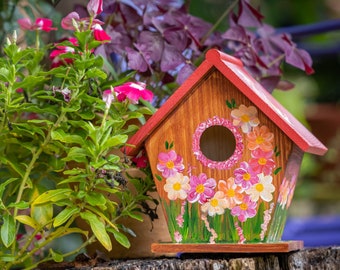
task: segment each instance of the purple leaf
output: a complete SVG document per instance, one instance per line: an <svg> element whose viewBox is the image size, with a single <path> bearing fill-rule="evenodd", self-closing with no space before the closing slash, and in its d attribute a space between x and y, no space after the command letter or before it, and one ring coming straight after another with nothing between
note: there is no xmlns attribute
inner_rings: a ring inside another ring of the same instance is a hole
<svg viewBox="0 0 340 270"><path fill-rule="evenodd" d="M185 64L178 73L178 75L176 81L179 85L183 84L186 79L192 74L195 69L195 67L191 64Z"/></svg>
<svg viewBox="0 0 340 270"><path fill-rule="evenodd" d="M143 44L144 49L145 47L144 54L148 55L149 59L156 62L160 60L163 52L164 45L164 41L160 35L159 33L147 31L142 31L139 37L139 44Z"/></svg>
<svg viewBox="0 0 340 270"><path fill-rule="evenodd" d="M185 61L185 59L181 53L176 47L165 43L165 45L161 61L161 71L165 72L167 71L176 69L177 67Z"/></svg>
<svg viewBox="0 0 340 270"><path fill-rule="evenodd" d="M239 3L239 12L237 21L239 25L241 25L245 27L260 27L262 24L262 20L264 17L259 11L254 8L245 0L241 0Z"/></svg>
<svg viewBox="0 0 340 270"><path fill-rule="evenodd" d="M126 50L128 59L128 63L129 67L135 70L137 70L141 72L146 72L148 69L148 64L140 51L137 51L131 48L127 47Z"/></svg>

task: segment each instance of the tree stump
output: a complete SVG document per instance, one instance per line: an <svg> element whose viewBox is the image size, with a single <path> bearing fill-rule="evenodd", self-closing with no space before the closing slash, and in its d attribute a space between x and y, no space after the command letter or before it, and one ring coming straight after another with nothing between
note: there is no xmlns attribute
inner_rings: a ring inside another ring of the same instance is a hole
<svg viewBox="0 0 340 270"><path fill-rule="evenodd" d="M196 270L205 269L218 270L222 269L233 270L305 270L336 270L340 269L340 247L324 247L320 248L314 248L304 249L296 252L284 253L273 253L267 254L263 253L241 254L183 254L179 257L167 258L169 257L139 259L117 260L112 260L105 262L100 262L99 258L80 261L79 259L74 262L61 264L49 265L45 264L37 269L45 270L49 269L90 270L138 270L165 269L182 270L191 269Z"/></svg>

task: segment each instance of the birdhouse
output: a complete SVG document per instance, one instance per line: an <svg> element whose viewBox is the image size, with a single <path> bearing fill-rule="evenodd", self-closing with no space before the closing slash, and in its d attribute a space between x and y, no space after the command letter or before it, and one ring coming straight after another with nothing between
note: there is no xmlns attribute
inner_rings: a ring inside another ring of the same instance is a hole
<svg viewBox="0 0 340 270"><path fill-rule="evenodd" d="M134 156L145 148L149 162L173 243L155 243L152 247L153 252L281 252L286 252L303 247L303 241L294 241L282 242L281 237L292 198L304 152L321 155L327 151L326 147L281 105L246 71L240 60L213 49L207 52L205 60L195 71L127 143L133 146L126 149L127 155Z"/></svg>

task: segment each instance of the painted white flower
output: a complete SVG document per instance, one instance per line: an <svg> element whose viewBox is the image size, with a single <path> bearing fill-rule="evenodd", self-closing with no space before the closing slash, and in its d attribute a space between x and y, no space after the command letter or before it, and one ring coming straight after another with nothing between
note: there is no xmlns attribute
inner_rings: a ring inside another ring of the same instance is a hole
<svg viewBox="0 0 340 270"><path fill-rule="evenodd" d="M175 175L170 177L166 179L166 183L164 186L164 190L168 193L168 197L170 200L174 200L179 199L183 200L187 198L187 193L190 189L189 178L188 176L185 176L181 173L176 173Z"/></svg>
<svg viewBox="0 0 340 270"><path fill-rule="evenodd" d="M201 208L202 212L206 213L207 212L209 216L215 216L216 214L220 215L223 214L225 210L228 206L229 205L224 193L221 191L217 191L214 196L210 200L203 204Z"/></svg>
<svg viewBox="0 0 340 270"><path fill-rule="evenodd" d="M270 202L273 198L272 192L273 193L275 189L275 188L273 184L272 183L272 176L261 173L262 174L258 174L259 182L255 184L245 191L248 195L250 195L251 200L255 202L259 200L260 196L261 197L263 201Z"/></svg>

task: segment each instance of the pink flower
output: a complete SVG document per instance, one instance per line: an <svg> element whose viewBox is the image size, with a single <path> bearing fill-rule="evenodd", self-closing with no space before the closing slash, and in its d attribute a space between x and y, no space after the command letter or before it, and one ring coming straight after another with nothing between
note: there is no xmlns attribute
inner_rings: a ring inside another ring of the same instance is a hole
<svg viewBox="0 0 340 270"><path fill-rule="evenodd" d="M175 175L176 173L181 172L184 170L183 160L181 156L177 154L174 150L170 150L169 152L165 153L159 153L158 158L159 162L157 165L157 169L161 172L162 172L163 177L167 178Z"/></svg>
<svg viewBox="0 0 340 270"><path fill-rule="evenodd" d="M57 30L57 28L53 28L52 25L52 20L44 18L37 18L35 22L33 24L29 18L21 18L23 19L18 19L18 23L22 29L31 31L40 30L47 32L49 32L52 30Z"/></svg>
<svg viewBox="0 0 340 270"><path fill-rule="evenodd" d="M102 98L103 100L106 104L106 108L110 108L111 105L114 99L113 91L110 89L108 89L103 91L103 95Z"/></svg>
<svg viewBox="0 0 340 270"><path fill-rule="evenodd" d="M49 56L52 62L51 67L54 68L59 67L57 66L65 65L73 63L73 59L69 58L64 58L60 56L67 53L74 53L75 50L72 47L63 45L55 45L56 49L51 52ZM68 39L67 39L72 45L77 46L78 46L78 41L76 38L72 37Z"/></svg>
<svg viewBox="0 0 340 270"><path fill-rule="evenodd" d="M258 182L258 178L256 172L254 172L247 162L241 162L240 165L240 167L234 170L235 179L235 183L238 185L242 186L244 189L248 189L250 187L254 184Z"/></svg>
<svg viewBox="0 0 340 270"><path fill-rule="evenodd" d="M263 172L266 176L271 174L274 167L275 167L275 163L273 159L272 160L273 152L274 151L270 151L266 152L259 148L251 152L251 154L252 158L250 159L249 164L253 170L254 172L259 173Z"/></svg>
<svg viewBox="0 0 340 270"><path fill-rule="evenodd" d="M205 203L209 199L213 197L215 192L214 193L215 186L216 188L216 183L215 179L211 178L207 179L207 175L203 173L201 173L198 177L194 175L190 177L190 184L191 188L189 192L188 193L188 201L191 203L197 202L197 201L201 204Z"/></svg>
<svg viewBox="0 0 340 270"><path fill-rule="evenodd" d="M231 214L238 217L239 221L243 222L250 218L254 217L256 214L256 209L257 205L256 202L251 201L250 197L245 195L241 204L236 206L231 210Z"/></svg>
<svg viewBox="0 0 340 270"><path fill-rule="evenodd" d="M152 101L153 97L153 93L149 90L145 88L146 86L144 83L140 82L135 82L137 83L132 82L128 82L120 86L115 87L114 89L117 94L117 98L119 101L123 101L127 98L129 99L132 104L137 104L138 100L142 98L147 101Z"/></svg>
<svg viewBox="0 0 340 270"><path fill-rule="evenodd" d="M101 14L103 10L103 0L90 0L87 6L87 8L88 12L91 17L96 17L94 16Z"/></svg>
<svg viewBox="0 0 340 270"><path fill-rule="evenodd" d="M111 37L104 31L100 24L97 23L92 26L91 30L93 30L93 33L95 40L100 41L107 42L111 41Z"/></svg>
<svg viewBox="0 0 340 270"><path fill-rule="evenodd" d="M131 159L132 162L135 163L138 168L146 168L148 164L148 159L147 159L145 150L142 151L136 156L132 158Z"/></svg>
<svg viewBox="0 0 340 270"><path fill-rule="evenodd" d="M66 30L80 31L81 30L88 30L90 28L90 23L92 23L92 27L95 23L101 25L105 23L97 19L93 19L92 22L91 19L89 17L81 18L77 12L72 12L70 13L62 19L61 24L62 28Z"/></svg>

